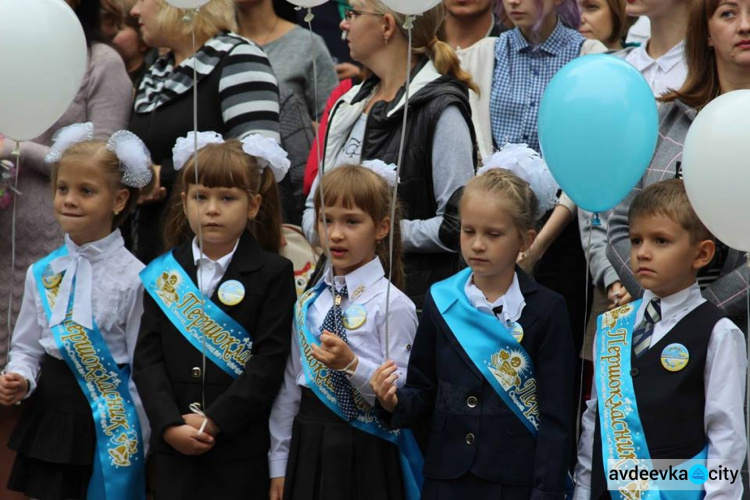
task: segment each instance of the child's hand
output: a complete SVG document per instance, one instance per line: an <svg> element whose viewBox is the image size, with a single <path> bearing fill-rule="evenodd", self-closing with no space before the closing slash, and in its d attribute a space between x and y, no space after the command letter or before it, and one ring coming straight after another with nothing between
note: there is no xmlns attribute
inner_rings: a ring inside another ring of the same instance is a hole
<svg viewBox="0 0 750 500"><path fill-rule="evenodd" d="M28 391L28 381L18 373L8 373L4 375L0 375L0 404L7 406L11 406L22 400Z"/></svg>
<svg viewBox="0 0 750 500"><path fill-rule="evenodd" d="M276 478L271 478L269 497L270 500L282 500L283 496L285 477L278 477Z"/></svg>
<svg viewBox="0 0 750 500"><path fill-rule="evenodd" d="M619 280L609 286L607 290L608 299L611 303L608 307L609 310L625 305L633 301L632 297Z"/></svg>
<svg viewBox="0 0 750 500"><path fill-rule="evenodd" d="M185 455L194 456L201 455L211 450L214 445L214 438L209 434L205 432L200 433L198 430L189 425L171 426L164 431L163 438L169 445L179 452Z"/></svg>
<svg viewBox="0 0 750 500"><path fill-rule="evenodd" d="M325 330L320 338L321 342L320 346L312 344L312 356L317 360L324 364L329 368L335 370L340 370L347 369L355 370L357 365L354 354L346 342L336 335Z"/></svg>
<svg viewBox="0 0 750 500"><path fill-rule="evenodd" d="M396 395L397 388L395 384L398 377L397 367L394 361L390 360L377 368L369 382L379 402L384 409L391 413L395 410L398 403L397 393Z"/></svg>
<svg viewBox="0 0 750 500"><path fill-rule="evenodd" d="M214 437L217 436L220 430L213 421L209 418L193 413L182 415L185 424L190 426L195 429L200 430L203 425L205 420L206 423L203 429L203 431L209 434Z"/></svg>

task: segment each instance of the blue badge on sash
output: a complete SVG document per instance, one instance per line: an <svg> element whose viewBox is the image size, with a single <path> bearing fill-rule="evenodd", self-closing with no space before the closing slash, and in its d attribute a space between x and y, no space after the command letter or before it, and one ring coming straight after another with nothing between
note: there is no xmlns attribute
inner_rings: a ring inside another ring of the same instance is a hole
<svg viewBox="0 0 750 500"><path fill-rule="evenodd" d="M245 329L210 300L201 298L201 293L182 267L174 258L171 251L156 259L139 274L147 291L179 332L199 351L203 352L203 342L205 338L206 357L232 377L236 378L243 373L247 362L252 356L252 339Z"/></svg>
<svg viewBox="0 0 750 500"><path fill-rule="evenodd" d="M603 461L605 478L609 478L612 468L622 471L633 469L636 465L641 469L653 469L650 454L638 411L637 402L631 374L632 337L636 316L642 300L637 301L605 313L598 318L596 339L594 345L594 374L596 383L598 403L598 415L600 423ZM690 500L703 498L705 494L702 490L661 491L653 481L634 481L624 479L617 482L617 490L609 490L615 500L637 499L644 500L664 500L671 499ZM705 460L707 448L691 460Z"/></svg>
<svg viewBox="0 0 750 500"><path fill-rule="evenodd" d="M354 398L358 413L357 417L349 422L353 427L395 444L398 448L406 498L410 500L418 500L421 494L423 458L416 442L410 430L389 430L377 417L372 406L355 389ZM325 405L345 421L347 420L342 409L338 405L333 386L329 376L329 369L313 357L311 345L320 345L319 341L312 333L307 321L309 307L326 287L322 282L318 286L305 292L298 300L295 307L295 323L296 337L300 348L302 365L306 379L312 391Z"/></svg>
<svg viewBox="0 0 750 500"><path fill-rule="evenodd" d="M129 500L145 498L145 466L141 428L136 409L128 388L130 373L129 367L120 369L113 358L105 341L95 322L91 331L72 321L73 292L71 291L67 315L64 322L50 329L64 360L73 373L91 408L96 432L96 455L93 462L93 470L87 492L87 499ZM64 246L31 266L47 319L51 318L53 305L57 296L61 279L52 275L49 266L52 261L68 254L68 249Z"/></svg>
<svg viewBox="0 0 750 500"><path fill-rule="evenodd" d="M534 367L530 357L505 323L487 314L479 313L471 304L465 294L464 288L473 270L468 268L455 275L432 286L431 293L436 305L454 335L477 368L505 403L534 436L538 434L539 418Z"/></svg>

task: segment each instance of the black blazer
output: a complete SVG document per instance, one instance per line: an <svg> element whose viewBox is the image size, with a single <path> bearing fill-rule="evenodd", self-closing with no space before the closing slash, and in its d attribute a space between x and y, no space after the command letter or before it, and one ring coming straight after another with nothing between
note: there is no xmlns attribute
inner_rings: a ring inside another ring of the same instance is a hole
<svg viewBox="0 0 750 500"><path fill-rule="evenodd" d="M271 407L282 382L286 360L289 355L293 309L296 297L292 263L285 258L262 249L253 236L246 232L241 238L237 249L211 300L246 329L253 339L253 355L246 364L244 373L235 380L208 359L206 364L205 383L205 412L221 430L213 449L203 456L216 461L226 461L266 456L270 445L268 422ZM182 415L190 413L189 404L202 400L202 354L175 328L150 295L145 294L143 318L134 357L134 379L152 428L151 453L180 454L163 440L162 436L167 427L184 424ZM226 306L218 300L217 292L222 283L229 280L239 280L245 287L244 299L235 306ZM174 250L174 257L192 279L197 280L190 241Z"/></svg>
<svg viewBox="0 0 750 500"><path fill-rule="evenodd" d="M539 433L536 439L497 394L470 359L437 309L431 293L427 296L411 354L406 384L397 394L399 403L389 422L395 427L408 427L428 418L430 425L429 442L425 456L424 477L441 480L458 479L468 472L486 480L512 485L533 486L533 498L563 498L574 425L574 388L575 354L565 301L562 296L537 284L517 267L520 288L526 303L519 321L524 330L522 345L531 357L535 368L540 419Z"/></svg>

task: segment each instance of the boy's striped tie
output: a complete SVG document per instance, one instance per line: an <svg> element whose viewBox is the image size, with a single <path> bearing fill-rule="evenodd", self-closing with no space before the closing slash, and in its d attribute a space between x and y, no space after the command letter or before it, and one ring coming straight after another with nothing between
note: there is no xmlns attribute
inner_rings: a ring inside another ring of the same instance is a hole
<svg viewBox="0 0 750 500"><path fill-rule="evenodd" d="M640 357L649 347L655 323L661 320L660 299L652 299L646 307L643 320L639 326L634 332L632 337L633 349L636 357Z"/></svg>

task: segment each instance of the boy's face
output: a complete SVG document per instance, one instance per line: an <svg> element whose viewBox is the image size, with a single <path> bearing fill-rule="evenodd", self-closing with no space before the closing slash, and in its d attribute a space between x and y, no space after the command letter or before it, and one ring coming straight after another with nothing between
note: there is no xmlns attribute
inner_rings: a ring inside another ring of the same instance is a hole
<svg viewBox="0 0 750 500"><path fill-rule="evenodd" d="M631 261L631 269L639 283L645 289L650 290L659 297L663 298L678 292L694 284L699 269L707 265L713 257L715 249L713 241L707 240L692 243L689 232L670 217L662 214L650 214L636 217L630 221Z"/></svg>

